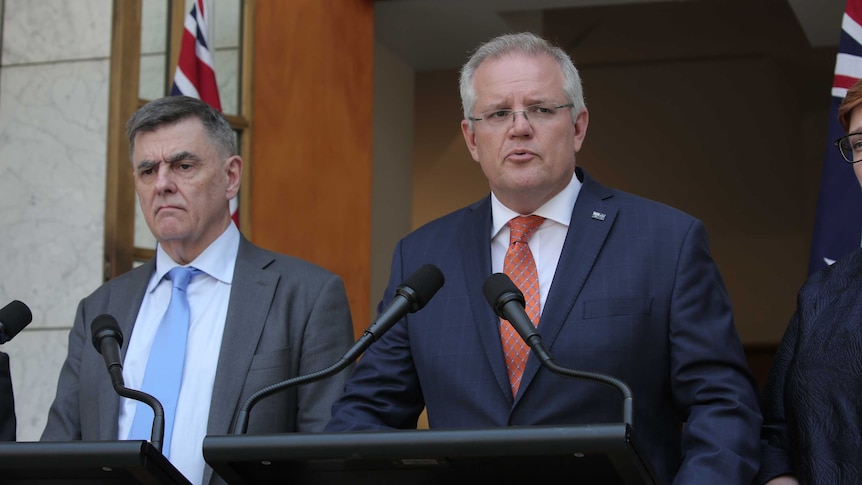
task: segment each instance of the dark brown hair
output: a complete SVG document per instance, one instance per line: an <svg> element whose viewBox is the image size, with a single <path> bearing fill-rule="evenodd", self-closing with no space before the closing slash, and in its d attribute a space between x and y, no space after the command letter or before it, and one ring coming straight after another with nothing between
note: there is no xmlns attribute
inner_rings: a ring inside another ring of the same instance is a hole
<svg viewBox="0 0 862 485"><path fill-rule="evenodd" d="M848 90L838 109L838 119L845 133L849 133L849 126L852 113L854 109L862 104L862 79L855 82Z"/></svg>

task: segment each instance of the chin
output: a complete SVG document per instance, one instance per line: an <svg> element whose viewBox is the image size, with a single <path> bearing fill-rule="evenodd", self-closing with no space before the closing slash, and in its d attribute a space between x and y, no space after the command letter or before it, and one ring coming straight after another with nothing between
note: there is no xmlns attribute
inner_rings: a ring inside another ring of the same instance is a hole
<svg viewBox="0 0 862 485"><path fill-rule="evenodd" d="M174 240L181 239L187 236L188 230L185 228L178 227L174 225L162 225L153 232L159 242L168 242Z"/></svg>

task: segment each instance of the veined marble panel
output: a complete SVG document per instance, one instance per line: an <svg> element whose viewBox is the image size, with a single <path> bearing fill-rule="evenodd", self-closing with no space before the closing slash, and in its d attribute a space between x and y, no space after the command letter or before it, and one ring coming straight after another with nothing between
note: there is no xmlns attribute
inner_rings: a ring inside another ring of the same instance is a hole
<svg viewBox="0 0 862 485"><path fill-rule="evenodd" d="M4 187L0 194L0 227L4 228L5 237L0 238L0 255L4 264L0 282L0 302L17 299L29 304L35 318L28 328L70 326L78 301L101 284L104 234L108 76L108 60L1 68L0 73L0 176Z"/></svg>
<svg viewBox="0 0 862 485"><path fill-rule="evenodd" d="M112 0L5 0L2 52L2 66L11 65L100 58L107 58L110 53L111 41Z"/></svg>

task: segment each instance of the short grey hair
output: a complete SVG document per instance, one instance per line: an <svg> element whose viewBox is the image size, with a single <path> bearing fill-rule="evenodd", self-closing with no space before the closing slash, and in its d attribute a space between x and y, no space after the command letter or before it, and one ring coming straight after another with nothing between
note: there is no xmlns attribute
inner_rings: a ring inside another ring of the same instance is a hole
<svg viewBox="0 0 862 485"><path fill-rule="evenodd" d="M173 124L191 117L196 117L203 123L204 131L217 148L221 155L226 158L237 154L237 148L236 135L224 115L208 104L196 98L185 96L166 96L149 102L139 109L131 116L126 125L126 132L130 147L129 157L133 159L136 134L143 132L151 132L165 125Z"/></svg>
<svg viewBox="0 0 862 485"><path fill-rule="evenodd" d="M532 57L549 56L559 64L564 77L563 90L566 97L574 106L571 111L573 122L585 106L582 83L579 73L572 60L565 51L533 33L525 32L521 33L505 34L494 38L478 47L460 70L460 92L464 118L468 120L473 115L472 111L475 106L477 94L473 82L476 70L486 59L499 58L509 54L525 54ZM473 122L469 121L470 129L473 130Z"/></svg>

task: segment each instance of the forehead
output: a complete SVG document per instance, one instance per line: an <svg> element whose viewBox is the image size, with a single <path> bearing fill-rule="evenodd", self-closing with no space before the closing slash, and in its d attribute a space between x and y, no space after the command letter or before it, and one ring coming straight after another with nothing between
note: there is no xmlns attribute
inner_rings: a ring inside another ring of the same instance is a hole
<svg viewBox="0 0 862 485"><path fill-rule="evenodd" d="M861 104L852 109L849 121L849 133L862 133L862 104Z"/></svg>
<svg viewBox="0 0 862 485"><path fill-rule="evenodd" d="M475 72L474 83L479 101L491 103L524 98L548 99L562 93L563 83L562 70L554 59L547 55L532 56L522 53L509 53L499 57L490 58L484 61Z"/></svg>
<svg viewBox="0 0 862 485"><path fill-rule="evenodd" d="M201 121L193 116L175 122L162 125L153 130L136 133L135 137L134 160L149 160L158 161L174 153L182 151L201 153L209 153L214 150L210 147Z"/></svg>

